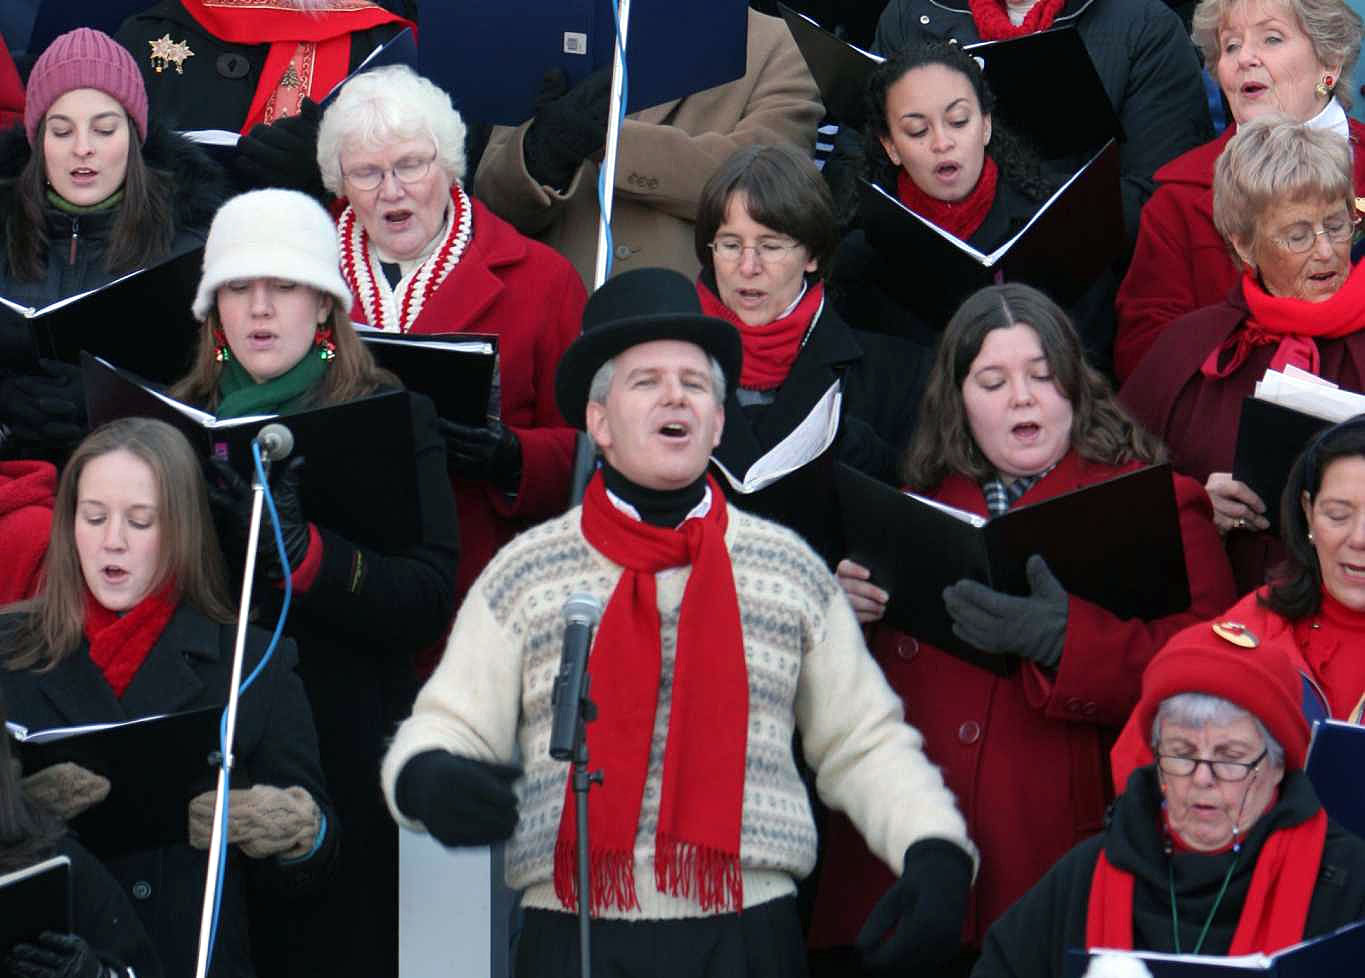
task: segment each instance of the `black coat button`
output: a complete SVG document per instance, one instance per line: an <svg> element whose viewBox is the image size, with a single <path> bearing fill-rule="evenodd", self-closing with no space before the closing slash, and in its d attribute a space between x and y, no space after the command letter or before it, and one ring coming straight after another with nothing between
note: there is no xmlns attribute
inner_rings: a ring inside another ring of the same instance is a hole
<svg viewBox="0 0 1365 978"><path fill-rule="evenodd" d="M215 66L219 75L228 79L238 79L246 77L250 69L250 62L243 56L236 53L226 53L219 56L216 60Z"/></svg>

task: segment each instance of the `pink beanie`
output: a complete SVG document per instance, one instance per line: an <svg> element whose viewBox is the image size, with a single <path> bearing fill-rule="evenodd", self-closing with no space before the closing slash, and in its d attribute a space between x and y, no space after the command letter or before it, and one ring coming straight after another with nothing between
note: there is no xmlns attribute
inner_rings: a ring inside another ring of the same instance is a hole
<svg viewBox="0 0 1365 978"><path fill-rule="evenodd" d="M55 101L68 92L83 88L96 89L109 95L122 105L134 123L140 138L146 140L148 101L143 79L131 54L105 33L88 28L78 28L54 39L34 64L27 83L24 122L29 144L35 144L39 122Z"/></svg>

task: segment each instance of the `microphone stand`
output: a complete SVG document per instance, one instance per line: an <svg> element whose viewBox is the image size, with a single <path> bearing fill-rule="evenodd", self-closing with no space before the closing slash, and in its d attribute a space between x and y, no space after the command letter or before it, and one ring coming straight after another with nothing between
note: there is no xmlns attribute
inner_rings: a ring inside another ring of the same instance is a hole
<svg viewBox="0 0 1365 978"><path fill-rule="evenodd" d="M596 706L589 698L590 677L585 670L581 694L577 700L577 720L574 731L572 786L574 792L577 829L577 863L578 914L580 946L580 978L591 978L590 944L590 875L588 809L588 794L593 784L603 784L602 771L590 772L586 732L586 724L596 719Z"/></svg>

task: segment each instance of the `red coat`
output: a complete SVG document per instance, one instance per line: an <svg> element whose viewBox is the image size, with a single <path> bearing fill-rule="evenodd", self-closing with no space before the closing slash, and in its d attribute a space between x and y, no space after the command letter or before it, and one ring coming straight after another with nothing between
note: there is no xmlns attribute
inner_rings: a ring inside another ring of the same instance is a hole
<svg viewBox="0 0 1365 978"><path fill-rule="evenodd" d="M57 478L56 468L48 462L19 460L0 463L0 554L0 605L29 598L35 593L42 561L48 546Z"/></svg>
<svg viewBox="0 0 1365 978"><path fill-rule="evenodd" d="M554 376L561 354L579 334L586 292L573 266L554 250L521 234L471 197L473 236L462 258L423 308L411 331L418 333L461 332L496 334L499 338L502 420L521 440L522 476L517 493L510 497L488 483L452 478L459 520L460 556L456 579L456 603L498 549L519 531L565 510L576 432L565 424L554 401ZM358 301L350 313L356 322L368 322Z"/></svg>
<svg viewBox="0 0 1365 978"><path fill-rule="evenodd" d="M1212 220L1214 164L1236 129L1230 126L1221 136L1178 157L1155 172L1158 188L1143 208L1134 255L1116 299L1117 328L1114 354L1115 370L1120 380L1126 380L1158 337L1176 318L1222 301L1238 280L1240 271ZM1348 120L1354 152L1354 182L1357 195L1365 192L1365 125L1352 118Z"/></svg>
<svg viewBox="0 0 1365 978"><path fill-rule="evenodd" d="M988 926L1075 844L1100 830L1109 800L1108 742L1137 702L1143 668L1167 637L1186 625L1218 614L1235 600L1231 576L1202 486L1177 475L1174 482L1193 604L1187 612L1149 622L1121 620L1098 606L1072 596L1060 668L1054 678L1027 661L1009 677L997 676L885 625L871 629L870 643L891 685L903 697L907 721L924 735L926 755L940 766L967 819L969 835L981 850L980 870L971 895L964 939L978 948ZM892 879L886 867L869 853L849 823L840 816L830 816L811 939L813 946L849 944ZM1136 463L1118 467L1082 461L1073 451L1019 500L1018 506L1041 501L1140 467ZM932 497L985 516L985 500L977 484L954 475Z"/></svg>
<svg viewBox="0 0 1365 978"><path fill-rule="evenodd" d="M25 89L3 37L0 35L0 131L23 120L25 102Z"/></svg>

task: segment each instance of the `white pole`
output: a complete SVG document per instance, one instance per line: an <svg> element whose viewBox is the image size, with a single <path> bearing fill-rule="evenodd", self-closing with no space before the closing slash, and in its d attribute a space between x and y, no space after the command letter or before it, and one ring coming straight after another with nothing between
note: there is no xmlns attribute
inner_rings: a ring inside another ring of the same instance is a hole
<svg viewBox="0 0 1365 978"><path fill-rule="evenodd" d="M605 281L608 259L608 242L607 231L611 218L614 195L614 185L622 114L619 110L624 71L623 53L626 47L629 22L630 0L618 0L620 35L618 43L614 45L613 68L604 156L601 172L603 189L593 285L593 292Z"/></svg>

